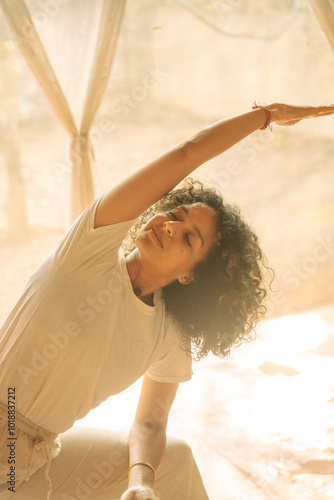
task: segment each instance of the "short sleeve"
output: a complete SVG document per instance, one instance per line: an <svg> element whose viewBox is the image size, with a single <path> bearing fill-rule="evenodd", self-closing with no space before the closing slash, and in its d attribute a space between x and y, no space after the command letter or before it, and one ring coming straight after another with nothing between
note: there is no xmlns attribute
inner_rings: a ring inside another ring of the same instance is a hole
<svg viewBox="0 0 334 500"><path fill-rule="evenodd" d="M56 268L68 271L74 271L83 267L96 266L100 260L101 264L105 261L111 263L117 261L118 253L123 241L126 237L130 228L134 225L136 219L105 226L95 228L94 223L96 210L102 197L99 197L93 201L81 215L76 220L64 235L60 241L54 252L54 263Z"/></svg>
<svg viewBox="0 0 334 500"><path fill-rule="evenodd" d="M146 374L149 377L153 380L160 382L171 383L176 383L189 381L192 377L192 359L190 353L186 352L183 344L184 344L180 330L174 321L170 321L167 327L164 341L161 353L159 359L151 365Z"/></svg>

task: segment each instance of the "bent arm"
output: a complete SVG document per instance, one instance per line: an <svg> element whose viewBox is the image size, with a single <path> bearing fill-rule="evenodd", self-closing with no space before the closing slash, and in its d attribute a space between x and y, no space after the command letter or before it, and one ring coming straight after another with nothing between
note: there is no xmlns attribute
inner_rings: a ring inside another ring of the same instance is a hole
<svg viewBox="0 0 334 500"><path fill-rule="evenodd" d="M148 377L144 375L140 397L136 413L135 420L130 430L129 441L130 466L136 462L144 462L149 463L156 471L165 449L166 441L166 429L169 412L175 397L178 387L178 383L162 383L153 381ZM144 465L137 465L131 468L129 475L129 488L134 488L142 486L150 488L153 484L155 478L154 473L150 468Z"/></svg>
<svg viewBox="0 0 334 500"><path fill-rule="evenodd" d="M259 108L220 121L206 128L187 141L138 171L106 194L102 199L97 210L95 218L95 227L107 225L132 219L137 217L171 190L193 171L201 165L211 159L224 152L264 125L267 119L266 110ZM271 105L271 121L281 125L291 125L305 118L315 117L334 113L334 106L309 107L293 106L275 103Z"/></svg>

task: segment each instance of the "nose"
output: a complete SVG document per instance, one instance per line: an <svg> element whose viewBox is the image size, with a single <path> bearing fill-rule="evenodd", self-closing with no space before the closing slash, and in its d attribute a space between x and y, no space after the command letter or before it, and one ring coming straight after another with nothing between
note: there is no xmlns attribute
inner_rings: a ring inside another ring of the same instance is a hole
<svg viewBox="0 0 334 500"><path fill-rule="evenodd" d="M165 222L164 222L163 226L165 230L170 237L174 237L176 235L180 222L178 221L167 221Z"/></svg>

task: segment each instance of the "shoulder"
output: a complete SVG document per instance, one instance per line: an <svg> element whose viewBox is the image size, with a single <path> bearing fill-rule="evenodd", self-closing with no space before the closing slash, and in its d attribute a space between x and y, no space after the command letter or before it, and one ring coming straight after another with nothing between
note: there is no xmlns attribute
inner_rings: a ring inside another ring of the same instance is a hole
<svg viewBox="0 0 334 500"><path fill-rule="evenodd" d="M128 235L130 229L136 220L127 221L106 226L95 227L95 213L101 199L101 197L95 199L67 230L59 242L54 252L54 262L57 269L67 269L73 271L82 267L89 267L94 266L99 262L105 261L107 263L118 261L118 252L123 242Z"/></svg>

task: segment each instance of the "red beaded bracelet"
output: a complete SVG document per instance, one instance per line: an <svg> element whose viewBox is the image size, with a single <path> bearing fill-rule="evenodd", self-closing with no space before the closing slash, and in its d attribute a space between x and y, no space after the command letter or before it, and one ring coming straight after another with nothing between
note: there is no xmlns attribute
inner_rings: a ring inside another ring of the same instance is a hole
<svg viewBox="0 0 334 500"><path fill-rule="evenodd" d="M261 130L265 130L269 125L270 130L272 130L272 127L270 126L271 118L271 114L270 109L266 106L262 105L258 105L255 100L254 103L252 107L252 109L260 108L265 110L266 114L266 121L264 126L259 129Z"/></svg>

